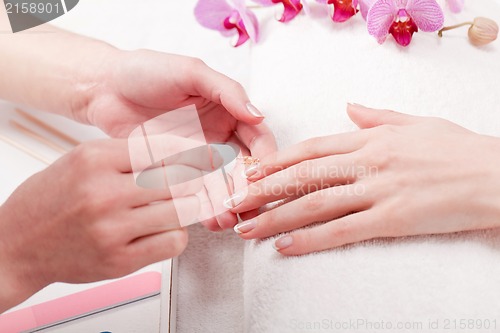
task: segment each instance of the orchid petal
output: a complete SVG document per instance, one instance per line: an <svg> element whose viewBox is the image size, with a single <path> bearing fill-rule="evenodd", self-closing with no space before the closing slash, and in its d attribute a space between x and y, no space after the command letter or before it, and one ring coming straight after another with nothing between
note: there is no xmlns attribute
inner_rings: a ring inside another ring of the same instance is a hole
<svg viewBox="0 0 500 333"><path fill-rule="evenodd" d="M242 19L237 11L234 11L232 15L224 20L224 25L225 29L230 30L236 29L236 30L238 34L238 38L234 46L235 47L237 47L241 45L246 42L249 38L249 36Z"/></svg>
<svg viewBox="0 0 500 333"><path fill-rule="evenodd" d="M367 25L368 31L372 36L376 37L379 41L387 35L391 26L395 19L398 9L394 0L377 0L373 5L369 11L367 15Z"/></svg>
<svg viewBox="0 0 500 333"><path fill-rule="evenodd" d="M363 18L364 18L366 21L368 12L373 5L376 1L377 0L359 0L359 4L361 13Z"/></svg>
<svg viewBox="0 0 500 333"><path fill-rule="evenodd" d="M259 4L263 6L271 6L277 4L271 0L251 0L254 2Z"/></svg>
<svg viewBox="0 0 500 333"><path fill-rule="evenodd" d="M206 28L220 31L222 32L226 30L224 23L225 19L232 14L233 10L229 4L224 1L218 0L199 0L194 10L195 17L200 24Z"/></svg>
<svg viewBox="0 0 500 333"><path fill-rule="evenodd" d="M258 20L256 16L253 12L249 10L245 10L245 11L240 12L240 15L245 28L249 36L249 37L252 41L257 42L259 37L259 33Z"/></svg>
<svg viewBox="0 0 500 333"><path fill-rule="evenodd" d="M310 5L306 2L308 1L302 0L301 3L303 7L304 12L306 15L310 15L311 13Z"/></svg>
<svg viewBox="0 0 500 333"><path fill-rule="evenodd" d="M452 13L457 13L461 12L464 6L464 0L447 0L448 5Z"/></svg>
<svg viewBox="0 0 500 333"><path fill-rule="evenodd" d="M328 0L316 0L316 2L323 4L327 4L328 2Z"/></svg>
<svg viewBox="0 0 500 333"><path fill-rule="evenodd" d="M281 18L278 20L281 22L288 22L294 18L299 14L303 7L300 0L273 0L274 3L278 3L280 2L282 3L284 7L284 11Z"/></svg>
<svg viewBox="0 0 500 333"><path fill-rule="evenodd" d="M353 16L358 12L357 7L357 0L331 0L327 3L333 4L334 8L334 13L332 18L334 22L345 22Z"/></svg>
<svg viewBox="0 0 500 333"><path fill-rule="evenodd" d="M425 32L433 32L439 30L443 26L444 20L444 14L441 8L438 3L434 0L409 0L406 7L406 10L408 14L420 29Z"/></svg>

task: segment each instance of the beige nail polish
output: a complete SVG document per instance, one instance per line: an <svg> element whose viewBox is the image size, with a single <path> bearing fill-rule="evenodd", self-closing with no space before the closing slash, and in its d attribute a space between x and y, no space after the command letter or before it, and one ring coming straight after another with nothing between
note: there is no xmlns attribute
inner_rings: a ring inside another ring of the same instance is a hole
<svg viewBox="0 0 500 333"><path fill-rule="evenodd" d="M238 234L241 234L249 232L253 230L257 225L257 221L256 219L252 219L250 220L244 221L238 224L234 227L234 231Z"/></svg>
<svg viewBox="0 0 500 333"><path fill-rule="evenodd" d="M245 198L247 194L247 191L245 190L236 193L225 199L223 203L223 206L230 209L235 207L242 203Z"/></svg>
<svg viewBox="0 0 500 333"><path fill-rule="evenodd" d="M253 104L249 102L249 103L246 104L247 110L255 117L260 118L264 118L264 116L260 110L256 108Z"/></svg>
<svg viewBox="0 0 500 333"><path fill-rule="evenodd" d="M244 171L245 178L248 178L256 174L258 171L260 165L259 164L255 164L250 166Z"/></svg>
<svg viewBox="0 0 500 333"><path fill-rule="evenodd" d="M293 240L292 236L289 236L287 235L276 240L273 245L274 249L278 251L289 247L293 244Z"/></svg>

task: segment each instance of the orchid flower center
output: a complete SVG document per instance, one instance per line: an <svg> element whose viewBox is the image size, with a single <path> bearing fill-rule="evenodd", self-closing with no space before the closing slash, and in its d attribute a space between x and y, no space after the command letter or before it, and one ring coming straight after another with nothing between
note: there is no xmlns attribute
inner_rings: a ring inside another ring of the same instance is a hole
<svg viewBox="0 0 500 333"><path fill-rule="evenodd" d="M407 9L399 9L399 10L396 16L395 22L407 22L410 18L406 10Z"/></svg>

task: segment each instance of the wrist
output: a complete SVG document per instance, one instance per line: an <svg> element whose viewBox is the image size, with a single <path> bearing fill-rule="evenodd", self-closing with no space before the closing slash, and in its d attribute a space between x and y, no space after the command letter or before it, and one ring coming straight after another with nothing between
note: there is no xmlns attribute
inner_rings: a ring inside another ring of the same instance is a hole
<svg viewBox="0 0 500 333"><path fill-rule="evenodd" d="M37 286L33 282L31 276L28 272L31 268L24 265L14 254L16 250L15 240L12 236L12 232L8 226L12 220L4 204L0 208L0 297L0 314L21 303L46 285L41 284Z"/></svg>
<svg viewBox="0 0 500 333"><path fill-rule="evenodd" d="M87 42L90 44L85 55L82 59L81 65L75 64L73 68L72 77L71 88L68 92L67 105L65 115L81 123L94 125L91 115L89 113L89 107L106 89L109 81L113 74L113 65L118 57L123 51L119 50L112 46L103 42L92 40Z"/></svg>
<svg viewBox="0 0 500 333"><path fill-rule="evenodd" d="M118 50L107 43L61 30L49 25L44 25L43 30L33 29L31 34L15 34L3 36L0 40L0 74L0 98L31 107L63 115L81 122L89 123L85 112L87 103L92 97L93 91L100 83L104 75L105 69L112 60L113 56Z"/></svg>
<svg viewBox="0 0 500 333"><path fill-rule="evenodd" d="M481 156L477 158L484 167L482 174L483 178L480 185L477 183L473 185L477 190L475 194L473 194L472 199L476 196L476 200L472 200L481 203L480 210L484 213L481 215L485 218L478 221L485 223L485 226L489 228L500 227L500 138L483 135L482 138L486 148L485 150L481 150Z"/></svg>

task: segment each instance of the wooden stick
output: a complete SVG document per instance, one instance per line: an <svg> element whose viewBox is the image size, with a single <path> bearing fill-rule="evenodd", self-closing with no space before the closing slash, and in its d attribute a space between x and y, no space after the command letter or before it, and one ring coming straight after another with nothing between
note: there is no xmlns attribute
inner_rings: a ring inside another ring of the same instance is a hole
<svg viewBox="0 0 500 333"><path fill-rule="evenodd" d="M31 122L46 130L51 133L63 140L75 146L79 145L81 142L62 132L50 125L22 110L18 109L14 110L22 116Z"/></svg>
<svg viewBox="0 0 500 333"><path fill-rule="evenodd" d="M48 165L49 165L53 162L50 161L44 157L33 151L29 148L19 143L8 137L1 134L0 135L0 140L1 140L10 145L20 150L34 158Z"/></svg>
<svg viewBox="0 0 500 333"><path fill-rule="evenodd" d="M10 124L20 131L36 140L61 153L64 154L68 153L68 150L64 147L58 144L47 138L46 138L25 126L19 123L14 120L10 120Z"/></svg>

